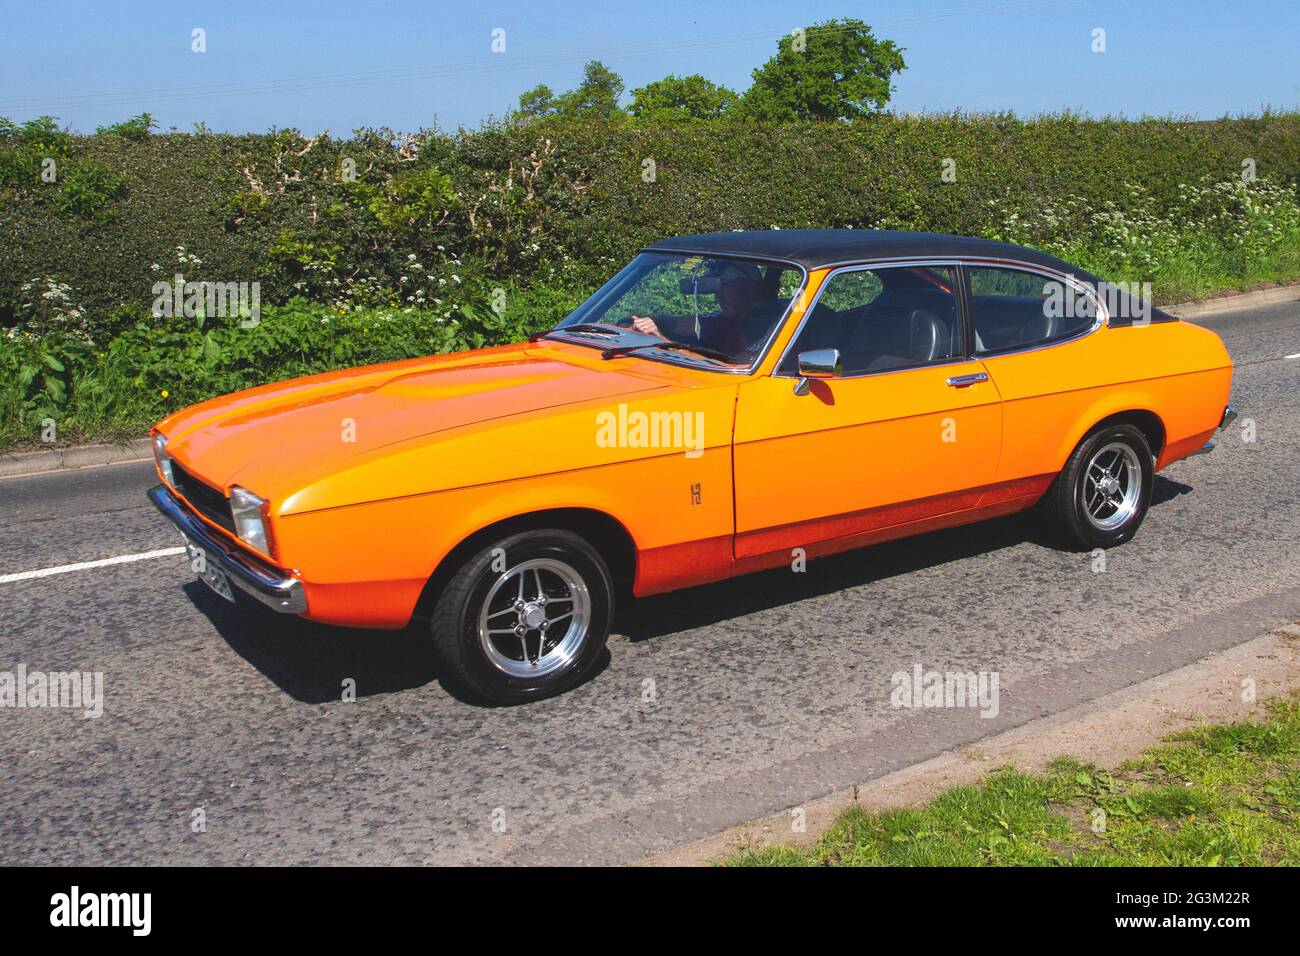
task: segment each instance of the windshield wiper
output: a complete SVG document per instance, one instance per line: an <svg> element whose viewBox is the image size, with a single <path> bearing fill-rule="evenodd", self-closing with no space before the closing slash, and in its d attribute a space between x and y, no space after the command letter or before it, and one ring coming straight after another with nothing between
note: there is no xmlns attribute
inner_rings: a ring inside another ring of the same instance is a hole
<svg viewBox="0 0 1300 956"><path fill-rule="evenodd" d="M622 334L623 330L604 325L589 323L581 323L570 326L564 326L533 333L528 336L528 342L535 342L548 335L558 332L572 332L590 334L599 334L611 336Z"/></svg>
<svg viewBox="0 0 1300 956"><path fill-rule="evenodd" d="M688 351L729 364L735 364L731 356L720 351L701 346L669 340L636 344L612 348L602 351L601 357L605 360L623 356L638 350L653 348Z"/></svg>

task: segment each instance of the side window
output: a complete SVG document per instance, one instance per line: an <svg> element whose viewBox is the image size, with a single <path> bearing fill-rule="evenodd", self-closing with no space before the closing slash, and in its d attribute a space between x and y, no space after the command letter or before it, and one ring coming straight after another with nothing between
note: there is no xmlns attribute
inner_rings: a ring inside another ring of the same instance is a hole
<svg viewBox="0 0 1300 956"><path fill-rule="evenodd" d="M779 369L780 374L797 375L797 357L800 352L830 348L839 349L845 375L918 366L947 360L961 354L961 331L957 316L954 272L948 267L898 267L844 271L831 276L821 291L816 304Z"/></svg>
<svg viewBox="0 0 1300 956"><path fill-rule="evenodd" d="M1009 268L970 267L968 271L972 295L972 323L974 328L976 352L982 354L1025 348L1073 336L1089 329L1094 323L1097 313L1093 301L1065 282L1037 273Z"/></svg>

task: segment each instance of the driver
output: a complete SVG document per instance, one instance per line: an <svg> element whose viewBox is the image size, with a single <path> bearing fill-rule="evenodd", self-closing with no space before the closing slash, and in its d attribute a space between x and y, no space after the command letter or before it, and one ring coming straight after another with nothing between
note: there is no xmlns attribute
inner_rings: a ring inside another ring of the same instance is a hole
<svg viewBox="0 0 1300 956"><path fill-rule="evenodd" d="M681 342L697 344L738 358L765 338L775 316L770 315L772 302L764 302L768 297L758 266L751 263L728 261L715 261L706 269L701 278L717 279L717 296L719 311L696 317L690 316L631 316L633 328L640 333Z"/></svg>

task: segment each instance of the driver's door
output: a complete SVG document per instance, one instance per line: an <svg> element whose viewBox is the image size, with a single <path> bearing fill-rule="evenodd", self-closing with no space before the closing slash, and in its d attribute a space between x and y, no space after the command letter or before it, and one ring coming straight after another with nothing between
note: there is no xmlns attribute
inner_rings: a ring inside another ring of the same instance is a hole
<svg viewBox="0 0 1300 956"><path fill-rule="evenodd" d="M974 508L996 473L1001 437L1002 405L981 362L968 359L958 307L955 266L912 266L838 269L825 280L813 306L773 374L746 382L739 389L734 449L737 570L784 564L798 557L798 547L810 558L918 529ZM813 381L805 394L796 394L798 353L828 347L841 351L843 377Z"/></svg>

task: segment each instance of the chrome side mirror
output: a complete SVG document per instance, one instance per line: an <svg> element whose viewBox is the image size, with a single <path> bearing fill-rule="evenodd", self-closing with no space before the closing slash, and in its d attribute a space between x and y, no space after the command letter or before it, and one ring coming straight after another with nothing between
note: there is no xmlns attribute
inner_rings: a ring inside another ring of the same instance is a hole
<svg viewBox="0 0 1300 956"><path fill-rule="evenodd" d="M804 395L809 392L812 380L822 380L835 378L843 376L843 364L839 349L829 348L803 352L798 355L798 371L800 378L794 389L795 395Z"/></svg>

